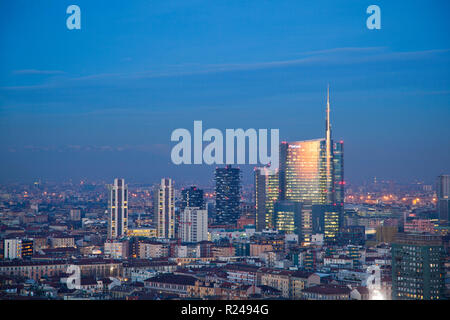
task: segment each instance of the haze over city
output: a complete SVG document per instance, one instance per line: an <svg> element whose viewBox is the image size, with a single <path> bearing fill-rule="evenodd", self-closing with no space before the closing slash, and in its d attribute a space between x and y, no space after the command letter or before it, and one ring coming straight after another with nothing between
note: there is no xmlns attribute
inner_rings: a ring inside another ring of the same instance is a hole
<svg viewBox="0 0 450 320"><path fill-rule="evenodd" d="M314 1L227 0L39 1L0 1L0 301L20 311L36 312L36 308L21 308L13 304L37 299L52 304L46 314L64 315L78 309L85 318L87 304L57 312L52 301L91 301L102 305L93 307L103 319L108 311L116 313L119 301L146 300L142 314L161 313L166 319L247 317L286 319L311 305L313 315L329 311L334 318L346 301L395 300L429 301L434 312L440 301L450 300L450 42L449 1L326 0ZM352 315L366 317L368 307L358 314L352 305ZM121 309L140 314L135 305ZM319 309L306 301L321 300ZM401 312L414 311L410 304Z"/></svg>

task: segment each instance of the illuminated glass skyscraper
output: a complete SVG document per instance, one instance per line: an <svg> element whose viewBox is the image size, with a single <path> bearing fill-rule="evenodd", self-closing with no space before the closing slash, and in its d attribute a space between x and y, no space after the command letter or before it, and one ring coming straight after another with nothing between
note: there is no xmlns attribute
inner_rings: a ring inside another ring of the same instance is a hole
<svg viewBox="0 0 450 320"><path fill-rule="evenodd" d="M215 179L216 185L215 189L216 195L216 223L221 224L235 224L239 218L240 214L240 194L241 190L240 183L240 168L233 168L230 164L223 168L216 168L215 175Z"/></svg>
<svg viewBox="0 0 450 320"><path fill-rule="evenodd" d="M444 298L445 280L444 262L445 252L442 239L439 235L398 233L392 245L392 300L439 300Z"/></svg>
<svg viewBox="0 0 450 320"><path fill-rule="evenodd" d="M277 230L282 231L287 234L293 233L300 236L302 229L302 203L298 202L290 201L282 200L284 201L278 201L274 203L274 226Z"/></svg>
<svg viewBox="0 0 450 320"><path fill-rule="evenodd" d="M337 242L340 228L341 218L341 210L339 206L332 204L334 205L313 205L312 208L313 233L320 233L324 234L324 239L326 243L331 244Z"/></svg>
<svg viewBox="0 0 450 320"><path fill-rule="evenodd" d="M274 172L265 166L261 168L255 168L254 174L255 182L255 195L256 217L256 224L257 232L267 228L273 228L273 222L274 202L277 201L279 194L279 185L278 172Z"/></svg>
<svg viewBox="0 0 450 320"><path fill-rule="evenodd" d="M334 144L331 135L330 110L330 94L328 89L327 96L325 130L325 138L312 140L289 142L282 142L280 145L280 169L279 173L280 193L280 200L286 200L304 203L302 211L302 223L305 230L312 229L311 221L312 221L312 206L317 205L331 205L337 207L332 209L342 210L344 201L344 173L343 166L344 162L343 151L343 141ZM324 230L332 230L337 235L340 225L340 214L335 214L337 210L333 210L333 214L323 215ZM305 233L302 241L307 242L307 237ZM303 208L311 208L307 210Z"/></svg>
<svg viewBox="0 0 450 320"><path fill-rule="evenodd" d="M280 196L282 200L289 200L299 202L311 202L311 204L328 204L328 195L326 169L326 144L325 139L316 139L314 140L292 142L282 142L280 146Z"/></svg>
<svg viewBox="0 0 450 320"><path fill-rule="evenodd" d="M123 179L116 178L113 185L109 185L110 196L109 197L109 212L108 239L114 239L119 238L126 235L128 227L128 187L125 183Z"/></svg>

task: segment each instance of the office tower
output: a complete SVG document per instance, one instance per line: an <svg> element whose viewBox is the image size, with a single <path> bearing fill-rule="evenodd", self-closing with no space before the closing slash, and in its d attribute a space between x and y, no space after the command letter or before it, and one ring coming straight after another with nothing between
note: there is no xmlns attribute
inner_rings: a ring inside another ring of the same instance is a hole
<svg viewBox="0 0 450 320"><path fill-rule="evenodd" d="M323 232L327 234L326 239L331 240L336 238L340 226L344 201L344 166L343 141L333 143L331 133L330 110L330 93L328 87L327 96L325 130L325 138L291 142L281 142L280 147L280 169L279 173L280 199L304 203L302 213L306 216L302 218L303 230L303 244L308 244L310 240L308 234L313 228L312 223L312 206L319 205L332 205L334 210L323 211L321 221L323 225Z"/></svg>
<svg viewBox="0 0 450 320"><path fill-rule="evenodd" d="M335 201L343 210L345 195L345 191L344 168L344 144L343 140L334 143L333 151L334 179L334 185Z"/></svg>
<svg viewBox="0 0 450 320"><path fill-rule="evenodd" d="M312 204L334 204L336 198L334 184L334 167L335 163L339 164L339 175L343 177L343 152L339 149L343 146L336 147L339 151L339 158L334 161L333 144L331 136L329 90L328 90L326 114L326 138L291 142L282 142L280 146L280 198L283 200L290 200L300 202L308 201Z"/></svg>
<svg viewBox="0 0 450 320"><path fill-rule="evenodd" d="M282 231L287 234L293 233L301 236L302 230L302 203L292 201L282 200L274 203L274 212L273 216L274 218L273 225L278 231Z"/></svg>
<svg viewBox="0 0 450 320"><path fill-rule="evenodd" d="M199 208L191 207L186 207L182 213L181 211L179 230L180 228L180 237L183 242L199 242L208 240L208 215L207 210Z"/></svg>
<svg viewBox="0 0 450 320"><path fill-rule="evenodd" d="M325 171L326 162L325 159L326 144L324 139L317 139L315 140L292 142L283 142L280 146L280 169L279 173L280 193L280 200L287 200L302 203L302 228L301 241L305 245L310 244L312 231L312 206L319 204L327 204L328 199L326 186Z"/></svg>
<svg viewBox="0 0 450 320"><path fill-rule="evenodd" d="M181 193L182 199L181 198L180 212L183 212L186 207L196 207L204 209L203 208L205 207L204 202L203 194L203 190L200 189L194 186L189 187L191 188L182 189Z"/></svg>
<svg viewBox="0 0 450 320"><path fill-rule="evenodd" d="M163 238L175 238L175 212L174 191L174 187L172 179L167 178L163 178L159 187L155 189L154 198L155 203L154 206L154 221L157 227L157 233L158 237Z"/></svg>
<svg viewBox="0 0 450 320"><path fill-rule="evenodd" d="M313 204L327 204L327 194L325 174L325 152L326 146L324 138L314 140L291 142L282 142L280 146L280 196L281 200L289 200L299 202L305 202L309 201Z"/></svg>
<svg viewBox="0 0 450 320"><path fill-rule="evenodd" d="M124 179L116 178L113 185L109 185L110 196L109 197L109 218L108 239L114 239L122 237L126 235L128 227L128 187L129 186L125 185Z"/></svg>
<svg viewBox="0 0 450 320"><path fill-rule="evenodd" d="M324 234L324 239L325 243L330 244L334 243L337 241L340 228L341 216L340 217L341 212L340 208L336 205L312 205L313 233L320 233Z"/></svg>
<svg viewBox="0 0 450 320"><path fill-rule="evenodd" d="M437 208L439 216L440 223L443 227L449 224L450 200L450 175L440 175L437 179Z"/></svg>
<svg viewBox="0 0 450 320"><path fill-rule="evenodd" d="M445 256L442 238L436 235L398 233L395 238L392 244L392 300L435 300L442 299L444 292L444 278L443 260Z"/></svg>
<svg viewBox="0 0 450 320"><path fill-rule="evenodd" d="M236 224L240 214L240 207L239 209L240 201L240 168L234 168L230 165L227 166L223 168L216 168L215 173L215 179L216 185L215 189L216 195L216 224Z"/></svg>
<svg viewBox="0 0 450 320"><path fill-rule="evenodd" d="M262 168L255 168L254 173L255 198L256 220L256 230L261 231L267 228L273 228L273 218L274 202L277 201L279 194L279 185L278 172L271 172L269 168L264 167Z"/></svg>

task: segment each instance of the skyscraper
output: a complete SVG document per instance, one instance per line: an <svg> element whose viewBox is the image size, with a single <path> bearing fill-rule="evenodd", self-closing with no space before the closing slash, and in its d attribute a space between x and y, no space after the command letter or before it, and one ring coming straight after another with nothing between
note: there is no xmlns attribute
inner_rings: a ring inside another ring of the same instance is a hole
<svg viewBox="0 0 450 320"><path fill-rule="evenodd" d="M199 242L208 240L208 211L200 208L191 207L187 207L181 212L180 221L180 227L179 225L180 233L180 237L183 242Z"/></svg>
<svg viewBox="0 0 450 320"><path fill-rule="evenodd" d="M444 270L443 261L445 253L441 237L436 235L398 233L392 245L392 300L438 300L443 298L444 292Z"/></svg>
<svg viewBox="0 0 450 320"><path fill-rule="evenodd" d="M215 189L216 195L216 223L221 224L235 224L239 218L240 212L240 194L241 190L240 185L240 168L234 168L230 165L223 168L216 168L215 173L215 179L216 185Z"/></svg>
<svg viewBox="0 0 450 320"><path fill-rule="evenodd" d="M174 192L174 188L172 179L168 178L163 178L159 187L156 188L154 195L154 217L155 223L157 227L157 236L161 238L175 238L175 209Z"/></svg>
<svg viewBox="0 0 450 320"><path fill-rule="evenodd" d="M440 175L437 179L437 208L439 216L440 224L444 226L449 224L450 200L450 175Z"/></svg>
<svg viewBox="0 0 450 320"><path fill-rule="evenodd" d="M265 167L261 168L255 168L254 173L255 192L256 222L256 228L258 232L267 228L273 228L273 222L274 202L279 198L279 185L278 172L271 172L269 168Z"/></svg>
<svg viewBox="0 0 450 320"><path fill-rule="evenodd" d="M180 208L180 212L183 212L186 207L197 207L203 209L204 209L204 205L203 190L198 188L194 186L189 187L191 188L182 189L181 194L182 196Z"/></svg>
<svg viewBox="0 0 450 320"><path fill-rule="evenodd" d="M282 142L280 146L280 198L283 200L289 200L299 202L311 202L311 204L327 204L329 199L327 186L326 167L326 143L325 139L317 139L313 140L290 142Z"/></svg>
<svg viewBox="0 0 450 320"><path fill-rule="evenodd" d="M323 233L325 242L331 244L337 242L338 238L338 234L341 226L341 212L340 208L336 205L313 205L312 207L313 233Z"/></svg>
<svg viewBox="0 0 450 320"><path fill-rule="evenodd" d="M126 235L128 227L128 187L129 186L125 185L124 179L116 178L113 185L109 185L110 196L109 199L109 218L108 239L114 239L119 238Z"/></svg>
<svg viewBox="0 0 450 320"><path fill-rule="evenodd" d="M344 168L344 140L339 141L334 143L333 152L334 188L335 197L335 201L337 205L343 208L345 196L345 191Z"/></svg>
<svg viewBox="0 0 450 320"><path fill-rule="evenodd" d="M330 111L330 96L328 87L326 110L325 133L325 139L316 139L303 141L287 142L281 142L280 147L280 196L282 200L290 200L299 202L310 201L312 205L319 204L334 204L338 198L343 201L344 184L343 181L343 141L333 145L331 134ZM340 187L339 192L339 196L336 196L336 180Z"/></svg>
<svg viewBox="0 0 450 320"><path fill-rule="evenodd" d="M302 208L302 203L292 201L282 200L274 203L274 226L277 230L285 232L287 234L293 233L300 236L302 229L302 218L301 214Z"/></svg>
<svg viewBox="0 0 450 320"><path fill-rule="evenodd" d="M280 169L279 173L280 199L303 203L302 212L303 238L303 242L308 243L309 235L305 232L312 229L312 206L321 205L333 206L333 210L322 211L321 223L323 223L323 232L327 231L329 241L336 238L340 225L341 212L344 204L344 166L343 141L333 143L331 132L330 109L330 92L328 87L326 105L325 138L302 141L284 142L280 143Z"/></svg>

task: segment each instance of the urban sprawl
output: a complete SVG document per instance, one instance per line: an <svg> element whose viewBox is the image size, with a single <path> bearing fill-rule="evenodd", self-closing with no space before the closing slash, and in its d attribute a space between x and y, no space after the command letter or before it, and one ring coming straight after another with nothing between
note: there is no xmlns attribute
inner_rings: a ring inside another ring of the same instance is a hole
<svg viewBox="0 0 450 320"><path fill-rule="evenodd" d="M344 178L344 142L332 140L330 120L330 102L327 98L325 138L280 143L279 169L273 172L270 167L254 168L254 184L242 186L242 170L230 165L215 168L214 186L176 186L172 178L163 178L156 184L127 184L123 178L117 178L109 185L99 182L54 183L37 181L31 184L0 185L0 299L90 299L99 300L122 299L213 299L377 300L386 299L444 300L449 298L450 288L449 229L448 216L450 208L450 174L436 177L437 184L429 185L420 182L404 184L376 179L362 185L350 185Z"/></svg>

